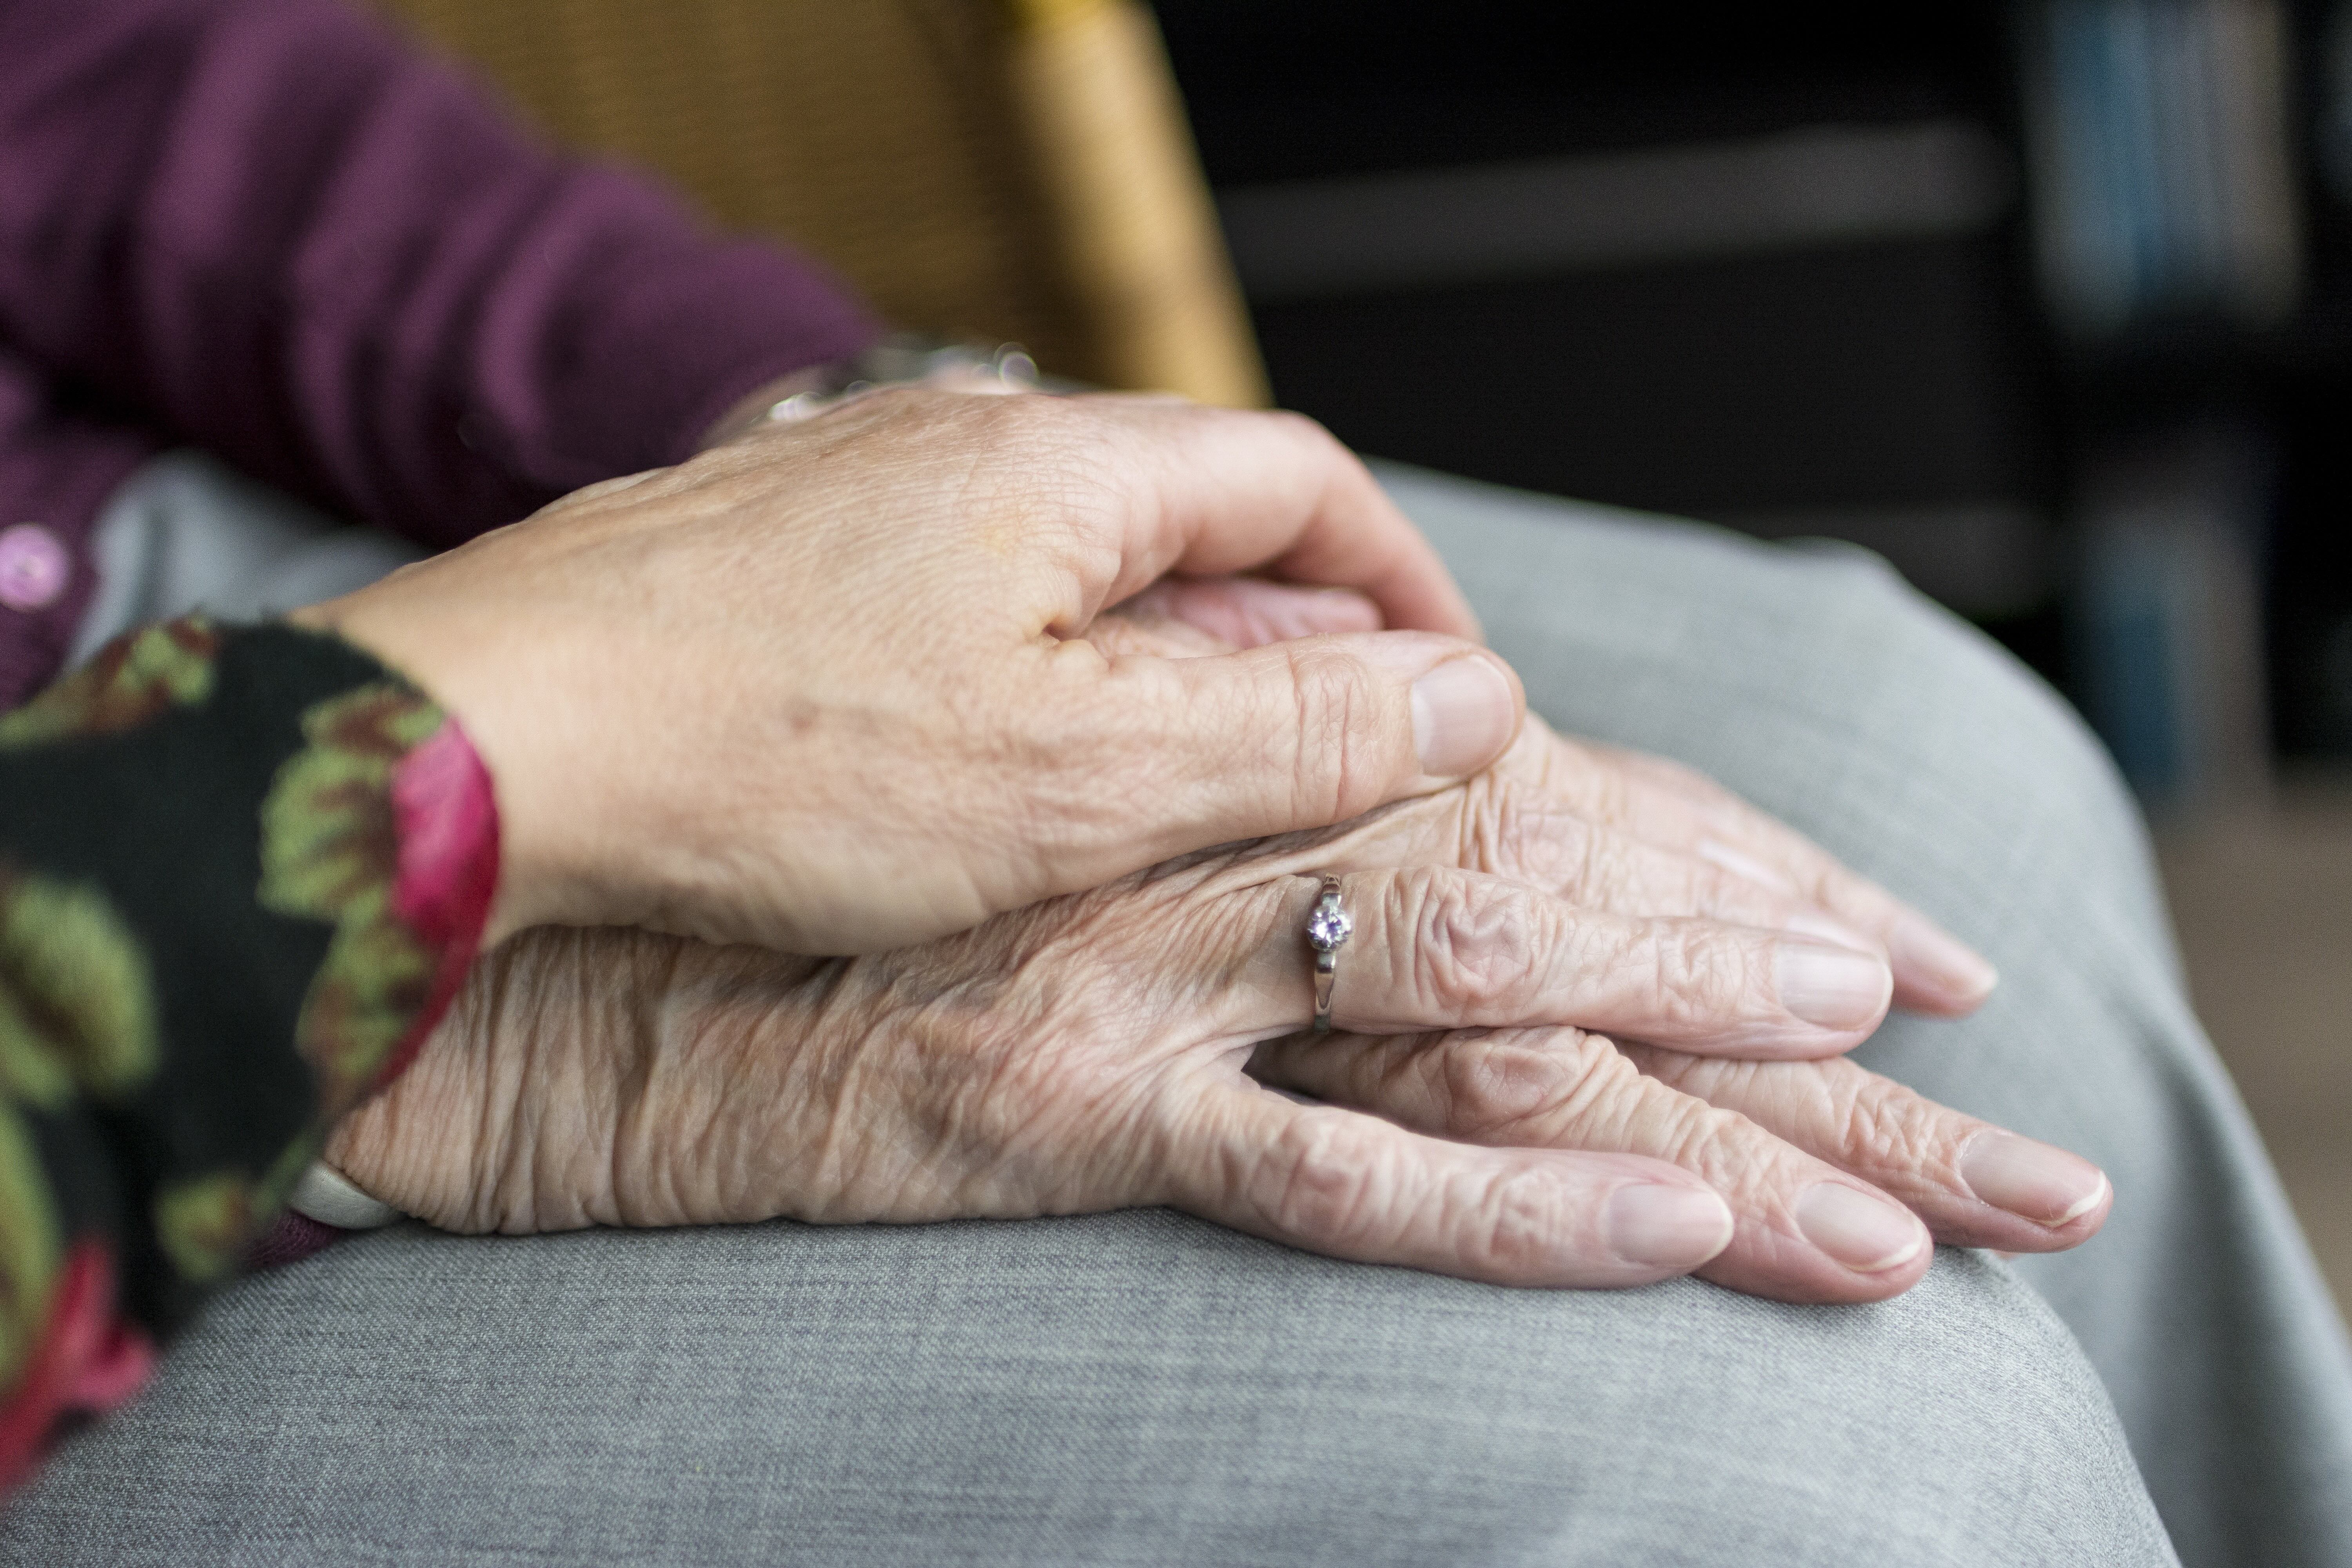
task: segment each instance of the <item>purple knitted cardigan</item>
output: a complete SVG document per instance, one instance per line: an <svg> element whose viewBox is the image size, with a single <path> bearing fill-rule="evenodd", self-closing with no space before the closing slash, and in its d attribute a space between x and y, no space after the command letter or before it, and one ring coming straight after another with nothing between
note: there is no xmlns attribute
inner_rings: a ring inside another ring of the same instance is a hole
<svg viewBox="0 0 2352 1568"><path fill-rule="evenodd" d="M92 521L129 471L163 447L191 444L338 512L437 545L470 538L586 482L680 460L726 408L768 380L863 348L878 328L835 281L803 258L711 234L647 180L560 156L520 131L478 86L338 0L0 0L0 710L54 677L95 584L87 549Z"/></svg>

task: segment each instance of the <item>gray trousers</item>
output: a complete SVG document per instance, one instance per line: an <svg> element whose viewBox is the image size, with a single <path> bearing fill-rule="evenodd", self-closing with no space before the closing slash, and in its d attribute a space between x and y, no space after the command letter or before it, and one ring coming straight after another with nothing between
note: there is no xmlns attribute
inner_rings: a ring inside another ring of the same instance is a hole
<svg viewBox="0 0 2352 1568"><path fill-rule="evenodd" d="M799 1226L464 1239L399 1226L226 1291L135 1405L73 1440L0 1520L0 1561L50 1563L1309 1564L1929 1564L2352 1563L2352 1359L2263 1154L2187 1005L2137 816L2080 724L2029 675L1858 552L1762 547L1709 531L1389 469L1383 478L1444 551L1540 710L1558 725L1688 760L1808 832L1988 952L2005 981L1981 1016L1959 1024L1893 1019L1861 1058L1945 1101L2083 1152L2107 1168L2118 1195L2105 1232L2076 1253L2015 1263L1947 1248L1915 1291L1874 1307L1791 1308L1683 1280L1623 1293L1521 1292L1309 1257L1163 1212L897 1228ZM177 527L256 498L181 475L128 498Z"/></svg>

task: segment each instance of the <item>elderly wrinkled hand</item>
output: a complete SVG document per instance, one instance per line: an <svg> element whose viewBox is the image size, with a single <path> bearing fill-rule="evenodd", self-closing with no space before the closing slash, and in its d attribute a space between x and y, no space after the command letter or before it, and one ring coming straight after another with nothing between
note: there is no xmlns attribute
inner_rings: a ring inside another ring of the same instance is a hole
<svg viewBox="0 0 2352 1568"><path fill-rule="evenodd" d="M2099 1227L2108 1194L2095 1167L1937 1105L1840 1058L1882 1016L1891 981L1881 960L1788 929L1791 903L1702 861L1674 878L1602 877L1592 906L1483 868L1503 852L1534 855L1562 813L1531 784L1558 762L1539 736L1488 776L1329 830L1226 847L1022 910L928 947L824 962L623 931L532 931L487 960L409 1074L339 1129L329 1155L368 1191L436 1225L466 1230L750 1221L782 1215L817 1222L1013 1216L1162 1203L1322 1252L1517 1284L1614 1287L1689 1271L1738 1289L1800 1300L1858 1300L1897 1293L1925 1271L1928 1238L2025 1251L2073 1247ZM1304 923L1325 871L1339 871L1357 926L1340 965L1334 1035L1297 1033L1311 994ZM1805 1018L1786 994L1790 955L1832 956L1874 976L1833 1022ZM1714 900L1768 921L1735 925L1698 910Z"/></svg>
<svg viewBox="0 0 2352 1568"><path fill-rule="evenodd" d="M1517 677L1472 641L1476 626L1440 562L1355 459L1310 421L1141 397L986 398L896 390L734 442L672 468L591 487L522 521L303 615L402 668L458 717L495 775L504 845L495 933L547 922L635 925L812 953L869 951L919 941L1209 845L1334 822L1471 774L1505 749L1522 712ZM1198 658L1107 653L1083 636L1098 614L1167 574L1244 571L1362 591L1390 627Z"/></svg>

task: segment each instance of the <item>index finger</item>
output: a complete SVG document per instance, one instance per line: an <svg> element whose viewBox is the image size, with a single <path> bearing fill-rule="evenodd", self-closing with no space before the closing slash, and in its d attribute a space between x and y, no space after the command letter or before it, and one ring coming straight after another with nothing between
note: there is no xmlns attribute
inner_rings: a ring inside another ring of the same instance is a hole
<svg viewBox="0 0 2352 1568"><path fill-rule="evenodd" d="M1144 504L1131 511L1116 574L1101 584L1096 610L1131 597L1171 570L1201 576L1255 571L1295 583L1360 590L1380 607L1387 626L1480 638L1478 622L1435 551L1381 489L1362 462L1318 424L1297 414L1213 408L1160 398L1096 396L1082 400L1126 428L1150 437L1135 445L1150 480Z"/></svg>

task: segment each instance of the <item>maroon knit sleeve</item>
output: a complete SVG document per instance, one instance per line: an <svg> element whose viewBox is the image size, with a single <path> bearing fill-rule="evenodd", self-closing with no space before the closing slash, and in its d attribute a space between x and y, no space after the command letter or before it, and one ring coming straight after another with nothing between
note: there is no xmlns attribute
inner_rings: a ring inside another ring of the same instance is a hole
<svg viewBox="0 0 2352 1568"><path fill-rule="evenodd" d="M813 263L769 246L717 237L647 180L562 156L521 132L470 79L422 55L341 0L9 0L0 10L0 341L64 386L163 437L206 447L251 474L430 543L459 541L591 480L679 460L726 407L768 379L856 352L877 330L861 308Z"/></svg>

